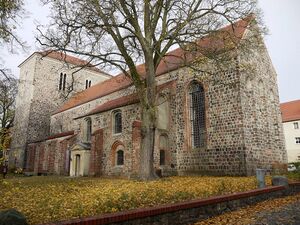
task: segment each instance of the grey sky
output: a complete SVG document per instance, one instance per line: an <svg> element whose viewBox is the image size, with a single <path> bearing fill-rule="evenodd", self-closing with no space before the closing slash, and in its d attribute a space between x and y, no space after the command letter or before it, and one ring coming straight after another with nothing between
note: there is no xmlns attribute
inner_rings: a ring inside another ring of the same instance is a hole
<svg viewBox="0 0 300 225"><path fill-rule="evenodd" d="M278 75L278 79L280 98L281 102L285 102L291 100L300 99L300 90L299 86L300 82L300 12L300 0L259 0L260 5L265 15L264 19L266 24L269 29L269 34L265 39L268 50ZM19 55L12 55L1 48L1 56L5 61L4 63L6 67L10 68L17 77L19 74L19 70L17 66L27 57L38 48L34 38L36 31L35 29L37 22L43 24L47 24L49 11L47 8L41 6L38 0L25 0L26 8L29 13L28 18L24 18L22 25L18 32L19 36L25 40L31 48L28 53L19 53Z"/></svg>

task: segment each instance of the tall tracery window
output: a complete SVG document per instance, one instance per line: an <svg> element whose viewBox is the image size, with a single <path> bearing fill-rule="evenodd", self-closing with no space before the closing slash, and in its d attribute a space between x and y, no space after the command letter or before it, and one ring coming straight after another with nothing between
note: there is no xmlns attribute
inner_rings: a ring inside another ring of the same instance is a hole
<svg viewBox="0 0 300 225"><path fill-rule="evenodd" d="M92 129L92 123L91 118L87 118L86 121L86 141L89 142L91 141Z"/></svg>
<svg viewBox="0 0 300 225"><path fill-rule="evenodd" d="M122 115L120 110L118 110L114 112L113 115L113 128L114 134L117 134L122 133Z"/></svg>
<svg viewBox="0 0 300 225"><path fill-rule="evenodd" d="M192 144L193 148L204 147L205 145L205 97L204 90L201 84L197 83L195 81L191 83L189 90L190 113L191 135Z"/></svg>

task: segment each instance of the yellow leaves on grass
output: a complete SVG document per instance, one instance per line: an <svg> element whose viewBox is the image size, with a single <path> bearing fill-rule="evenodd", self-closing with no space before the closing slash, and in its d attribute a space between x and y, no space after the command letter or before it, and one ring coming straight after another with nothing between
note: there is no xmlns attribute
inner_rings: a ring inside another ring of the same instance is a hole
<svg viewBox="0 0 300 225"><path fill-rule="evenodd" d="M196 223L195 225L206 225L210 224L221 225L237 225L258 224L254 222L258 222L260 221L256 221L257 214L262 212L265 211L273 211L278 210L283 207L291 203L292 203L296 202L300 200L300 194L297 194L297 195L280 198L271 200L267 200L265 201L252 206L249 206L239 210L223 214L219 216L215 217ZM284 224L284 222L282 223L278 223L280 224ZM259 223L262 224L266 224L264 223Z"/></svg>
<svg viewBox="0 0 300 225"><path fill-rule="evenodd" d="M49 177L31 177L29 178L17 178L9 179L4 182L0 182L1 199L0 200L0 210L14 208L22 212L28 219L31 224L36 224L73 218L84 217L137 208L146 207L168 203L173 203L196 198L203 198L211 196L244 191L256 188L256 181L254 177L174 177L161 179L156 181L144 182L120 179L89 178ZM270 184L270 177L267 182Z"/></svg>

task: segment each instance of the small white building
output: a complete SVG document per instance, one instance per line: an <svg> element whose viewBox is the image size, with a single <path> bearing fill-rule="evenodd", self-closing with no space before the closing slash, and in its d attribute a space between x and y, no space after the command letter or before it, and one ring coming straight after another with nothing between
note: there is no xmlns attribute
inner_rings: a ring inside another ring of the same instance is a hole
<svg viewBox="0 0 300 225"><path fill-rule="evenodd" d="M288 158L288 162L295 162L300 161L300 100L295 100L297 101L294 101L283 103L280 106L282 114L282 119L285 138L285 142Z"/></svg>

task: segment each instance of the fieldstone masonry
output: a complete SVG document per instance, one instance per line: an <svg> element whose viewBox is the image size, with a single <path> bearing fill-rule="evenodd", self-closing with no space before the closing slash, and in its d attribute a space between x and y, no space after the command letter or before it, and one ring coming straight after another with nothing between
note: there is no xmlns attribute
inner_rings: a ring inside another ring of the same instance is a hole
<svg viewBox="0 0 300 225"><path fill-rule="evenodd" d="M184 67L180 67L157 75L158 105L158 122L155 137L154 166L165 176L177 174L248 175L254 175L257 168L272 170L272 165L287 164L287 159L283 139L276 75L265 47L261 49L248 54L236 50L235 55L222 70L215 68L213 63L208 61L202 63L195 61L194 66L200 70ZM72 174L78 175L135 177L141 164L139 157L141 134L141 108L133 85L126 85L93 99L60 111L54 111L56 105L63 104L61 100L52 102L49 94L44 89L40 90L44 81L40 80L36 86L32 87L32 91L25 95L24 88L20 86L20 98L26 96L22 109L26 111L21 115L17 108L16 126L19 130L14 133L13 146L17 146L20 141L27 144L27 150L26 171L36 174L44 173L65 175ZM204 90L205 146L198 148L194 148L192 143L191 104L189 98L189 89L192 82L200 83ZM114 123L114 114L118 110L122 114L122 132L117 134L113 133ZM118 151L123 151L123 165L117 165ZM32 60L26 60L23 67L33 69ZM45 59L40 67L39 74L49 65ZM164 161L162 166L160 159L162 149L164 153ZM56 86L55 80L49 82L46 86ZM91 140L86 138L89 128L91 132ZM87 121L91 121L91 128L87 127ZM88 168L88 172L82 172L83 167ZM102 88L110 89L103 82ZM24 76L28 79L40 79ZM118 80L121 75L111 80ZM37 116L43 119L38 121ZM46 138L52 134L52 138Z"/></svg>

